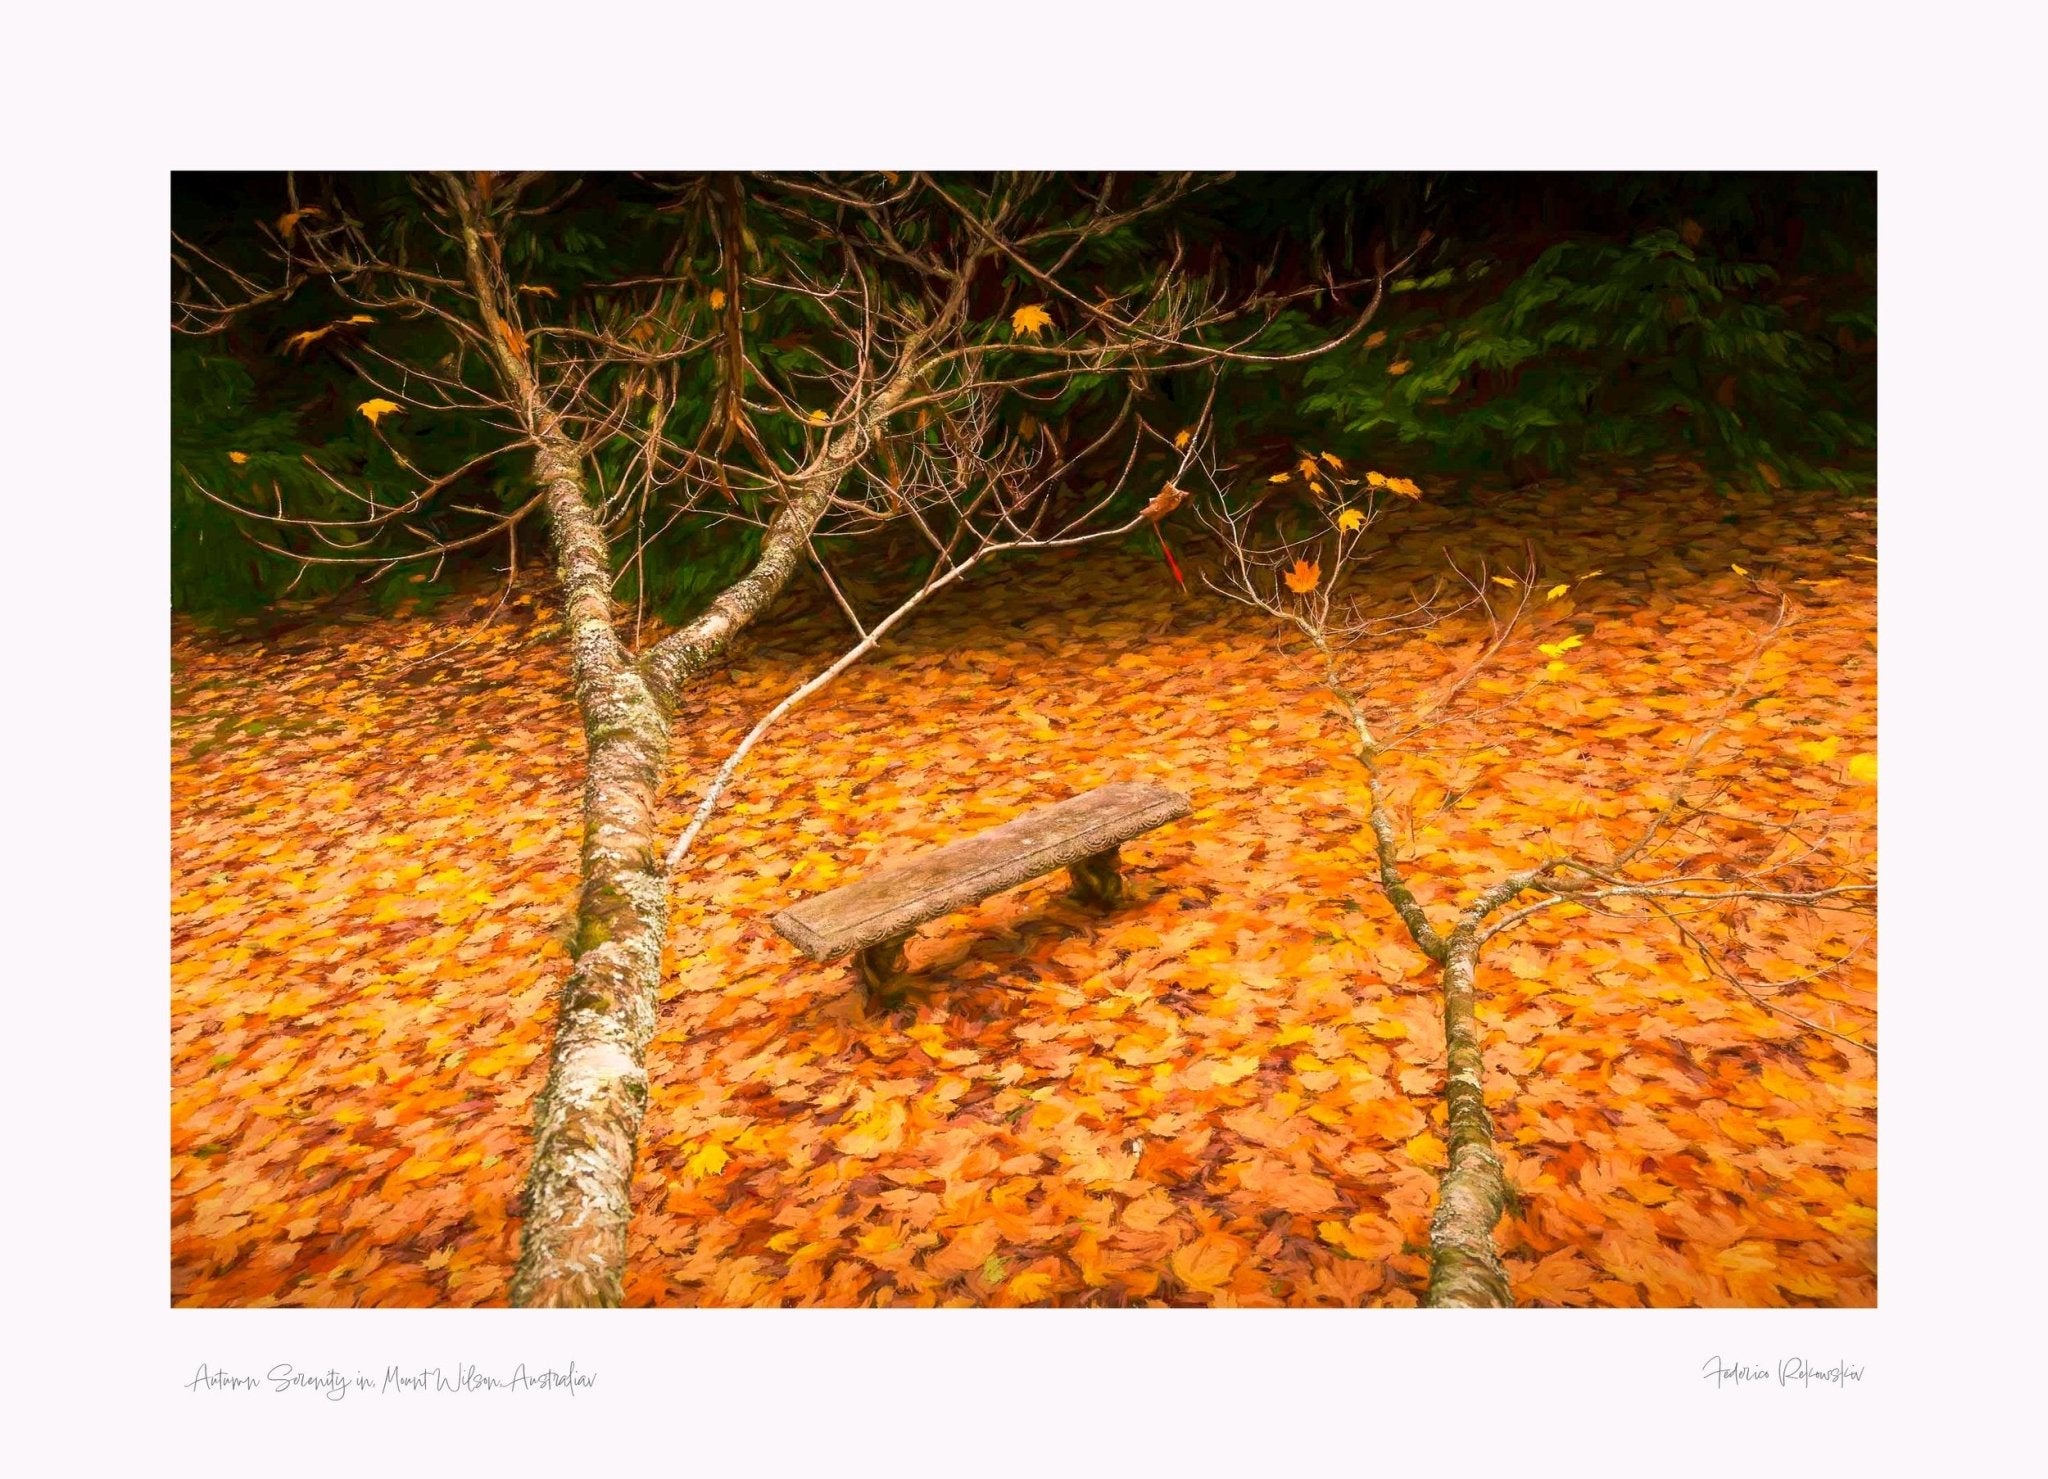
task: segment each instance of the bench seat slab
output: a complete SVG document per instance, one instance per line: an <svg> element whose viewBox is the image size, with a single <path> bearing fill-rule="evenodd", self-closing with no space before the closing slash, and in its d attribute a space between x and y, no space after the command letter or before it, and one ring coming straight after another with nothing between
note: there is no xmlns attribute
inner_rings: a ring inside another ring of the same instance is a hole
<svg viewBox="0 0 2048 1479"><path fill-rule="evenodd" d="M770 920L774 928L812 960L829 961L908 934L923 923L1062 868L1072 869L1074 896L1108 906L1124 897L1115 849L1146 831L1190 813L1188 797L1151 783L1117 783L1036 810L990 830L932 850L781 911Z"/></svg>

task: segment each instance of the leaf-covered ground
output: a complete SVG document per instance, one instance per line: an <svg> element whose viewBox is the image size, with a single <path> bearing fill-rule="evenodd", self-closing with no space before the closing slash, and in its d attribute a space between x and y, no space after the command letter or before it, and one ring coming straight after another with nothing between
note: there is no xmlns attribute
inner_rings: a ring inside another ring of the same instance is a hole
<svg viewBox="0 0 2048 1479"><path fill-rule="evenodd" d="M1156 556L1093 554L1005 566L949 599L770 737L679 883L637 1192L627 1299L636 1304L1415 1304L1425 1285L1443 1043L1430 972L1369 880L1361 788L1314 670L1239 609L1175 588ZM502 1302L518 1236L517 1194L574 894L581 745L557 634L533 615L531 583L503 610L335 620L262 634L174 633L172 1294L177 1304L462 1305ZM1864 918L1752 913L1736 950L1755 997L1730 988L1656 927L1551 911L1493 946L1482 968L1490 1099L1522 1208L1498 1232L1520 1303L1544 1305L1867 1305L1875 1303L1875 1058L1789 1016L1876 1044L1874 945ZM1647 816L1678 751L1718 708L1776 604L1729 566L1780 585L1805 612L1761 666L1717 762L1751 811L1832 821L1837 860L1868 866L1875 857L1874 509L1834 498L1723 499L1664 467L1388 515L1378 571L1403 582L1482 553L1511 566L1532 538L1546 579L1598 574L1551 603L1497 685L1397 774L1424 898L1446 906L1532 856L1547 835ZM909 952L926 977L911 1020L865 1018L848 968L805 962L765 922L783 904L1047 800L1118 779L1154 779L1190 792L1195 813L1127 847L1137 902L1105 918L1066 903L1054 877L924 927ZM823 614L777 620L681 716L675 801L841 636ZM1374 697L1395 707L1450 672L1475 632L1455 624L1377 649ZM1533 691L1534 641L1583 640Z"/></svg>

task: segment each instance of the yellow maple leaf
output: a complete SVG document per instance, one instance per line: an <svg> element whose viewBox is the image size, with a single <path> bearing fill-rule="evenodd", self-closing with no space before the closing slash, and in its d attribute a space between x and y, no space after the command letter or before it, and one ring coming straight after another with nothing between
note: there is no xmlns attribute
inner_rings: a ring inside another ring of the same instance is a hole
<svg viewBox="0 0 2048 1479"><path fill-rule="evenodd" d="M227 455L232 464L239 465L245 464L250 460L248 453L237 451L230 451Z"/></svg>
<svg viewBox="0 0 2048 1479"><path fill-rule="evenodd" d="M1340 458L1324 450L1318 456L1334 471L1343 471L1344 464Z"/></svg>
<svg viewBox="0 0 2048 1479"><path fill-rule="evenodd" d="M1556 658L1582 644L1582 638L1576 634L1565 638L1558 642L1539 644L1538 651L1548 658Z"/></svg>
<svg viewBox="0 0 2048 1479"><path fill-rule="evenodd" d="M1018 308L1011 316L1012 333L1035 338L1042 331L1051 327L1053 321L1048 311L1041 305L1028 305Z"/></svg>
<svg viewBox="0 0 2048 1479"><path fill-rule="evenodd" d="M813 423L821 424L829 420L828 415L823 409L817 409L809 413L809 420Z"/></svg>
<svg viewBox="0 0 2048 1479"><path fill-rule="evenodd" d="M1313 482L1321 472L1315 459L1310 457L1304 457L1296 464L1303 477Z"/></svg>
<svg viewBox="0 0 2048 1479"><path fill-rule="evenodd" d="M1833 759L1839 750L1841 741L1839 736L1829 736L1821 740L1800 742L1797 747L1802 756L1814 763L1824 763Z"/></svg>
<svg viewBox="0 0 2048 1479"><path fill-rule="evenodd" d="M1446 1163L1446 1148L1443 1141L1430 1132L1425 1131L1409 1139L1404 1147L1408 1156L1415 1164L1426 1167L1440 1167Z"/></svg>
<svg viewBox="0 0 2048 1479"><path fill-rule="evenodd" d="M1518 583L1510 578L1499 576L1493 576L1491 582L1509 589L1519 589Z"/></svg>
<svg viewBox="0 0 2048 1479"><path fill-rule="evenodd" d="M331 324L316 329L304 331L290 336L285 340L285 347L297 354L303 354L306 349L330 332Z"/></svg>
<svg viewBox="0 0 2048 1479"><path fill-rule="evenodd" d="M866 1159L871 1159L901 1144L908 1112L902 1100L882 1100L847 1122L847 1129L838 1137L838 1147L843 1154Z"/></svg>
<svg viewBox="0 0 2048 1479"><path fill-rule="evenodd" d="M1261 1054L1254 1053L1228 1059L1219 1066L1212 1068L1210 1077L1218 1084L1225 1085L1231 1084L1256 1072L1262 1064Z"/></svg>
<svg viewBox="0 0 2048 1479"><path fill-rule="evenodd" d="M694 1178L718 1175L728 1163L730 1158L724 1147L711 1140L697 1149L685 1162L685 1173Z"/></svg>
<svg viewBox="0 0 2048 1479"><path fill-rule="evenodd" d="M1339 513L1336 520L1337 527L1345 532L1355 531L1362 527L1365 521L1363 513L1357 508L1346 508Z"/></svg>
<svg viewBox="0 0 2048 1479"><path fill-rule="evenodd" d="M1191 439L1191 430L1183 429L1173 437L1173 444L1176 449L1185 449Z"/></svg>
<svg viewBox="0 0 2048 1479"><path fill-rule="evenodd" d="M1581 582L1595 578L1604 574L1604 570L1596 569L1585 573L1577 579Z"/></svg>
<svg viewBox="0 0 2048 1479"><path fill-rule="evenodd" d="M1739 564L1731 564L1730 569L1739 576L1747 577L1749 572L1745 567Z"/></svg>
<svg viewBox="0 0 2048 1479"><path fill-rule="evenodd" d="M1568 583L1562 583L1553 587L1547 592L1546 599L1553 601L1566 594L1570 588Z"/></svg>
<svg viewBox="0 0 2048 1479"><path fill-rule="evenodd" d="M1291 569L1285 573L1284 579L1288 588L1298 594L1306 595L1315 589L1320 579L1320 564L1297 559Z"/></svg>
<svg viewBox="0 0 2048 1479"><path fill-rule="evenodd" d="M708 301L710 308L714 311L722 310L727 302L727 296L722 288L716 288L709 293Z"/></svg>
<svg viewBox="0 0 2048 1479"><path fill-rule="evenodd" d="M1280 484L1288 482L1291 477L1291 472L1283 471L1269 477L1268 481L1272 484Z"/></svg>
<svg viewBox="0 0 2048 1479"><path fill-rule="evenodd" d="M348 324L368 324L376 321L372 315L358 313L351 316L344 321Z"/></svg>
<svg viewBox="0 0 2048 1479"><path fill-rule="evenodd" d="M1367 471L1366 476L1366 482L1369 487L1376 489L1387 486L1388 480L1385 475L1377 471Z"/></svg>
<svg viewBox="0 0 2048 1479"><path fill-rule="evenodd" d="M1561 660L1554 660L1546 664L1545 671L1546 675L1554 678L1562 675L1569 671L1569 665Z"/></svg>
<svg viewBox="0 0 2048 1479"><path fill-rule="evenodd" d="M1404 359L1390 363L1386 372L1391 376L1398 376L1405 375L1412 367L1412 361Z"/></svg>
<svg viewBox="0 0 2048 1479"><path fill-rule="evenodd" d="M360 404L357 409L374 427L381 417L392 412L400 412L403 408L398 404L382 398L374 398Z"/></svg>
<svg viewBox="0 0 2048 1479"><path fill-rule="evenodd" d="M1035 1302L1046 1297L1052 1286L1051 1274L1041 1271L1028 1271L1015 1276L1006 1287L1008 1294L1020 1304Z"/></svg>
<svg viewBox="0 0 2048 1479"><path fill-rule="evenodd" d="M1852 756L1848 766L1849 777L1855 782L1875 784L1878 772L1877 759L1875 754L1866 752Z"/></svg>
<svg viewBox="0 0 2048 1479"><path fill-rule="evenodd" d="M1422 495L1422 491L1419 485L1411 479L1403 477L1386 480L1385 486L1389 491L1411 499L1419 500Z"/></svg>

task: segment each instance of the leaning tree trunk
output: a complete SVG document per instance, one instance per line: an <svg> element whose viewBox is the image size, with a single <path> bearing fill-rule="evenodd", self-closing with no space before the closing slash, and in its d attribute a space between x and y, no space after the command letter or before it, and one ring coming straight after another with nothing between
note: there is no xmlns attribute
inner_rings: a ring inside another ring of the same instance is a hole
<svg viewBox="0 0 2048 1479"><path fill-rule="evenodd" d="M574 689L588 744L582 873L572 971L561 993L548 1078L537 1105L531 1166L524 1194L522 1248L509 1293L514 1305L610 1306L622 1303L631 1180L649 1091L643 1059L655 1028L670 883L656 835L656 802L669 755L671 717L681 688L717 660L740 631L779 594L800 564L805 542L858 449L849 430L769 524L756 565L695 620L636 662L624 649L611 622L609 554L589 504L574 447L547 435L538 462L565 605ZM875 400L872 417L886 415L903 393L899 384Z"/></svg>
<svg viewBox="0 0 2048 1479"><path fill-rule="evenodd" d="M467 276L481 323L481 339L511 403L538 449L536 468L561 587L575 698L584 723L587 748L582 876L571 973L561 993L548 1077L537 1104L532 1159L524 1191L521 1253L508 1291L515 1306L614 1306L622 1303L632 1176L649 1090L643 1058L656 1024L670 879L656 839L656 812L677 698L781 592L804 559L809 539L846 473L918 380L924 351L964 311L967 273L957 280L943 310L906 346L894 373L804 471L766 528L755 565L688 624L636 659L612 622L610 546L584 486L580 449L563 428L527 356L526 339L513 324L518 304L477 201L457 176L447 185L459 215Z"/></svg>
<svg viewBox="0 0 2048 1479"><path fill-rule="evenodd" d="M536 1115L534 1157L525 1190L523 1250L509 1292L515 1305L607 1305L620 1303L632 1167L648 1094L643 1052L653 1033L667 916L667 884L655 830L657 798L669 751L669 722L649 685L619 644L611 620L609 561L572 450L551 444L538 460L565 604L574 686L587 740L582 877L571 974L561 993L548 1079Z"/></svg>
<svg viewBox="0 0 2048 1479"><path fill-rule="evenodd" d="M1438 1205L1431 1227L1431 1277L1427 1300L1429 1307L1505 1307L1512 1303L1508 1280L1493 1243L1493 1229L1507 1207L1507 1188L1483 1094L1483 1058L1476 1015L1475 981L1477 948L1469 929L1459 929L1445 944L1442 975L1447 1052L1446 1104L1448 1125L1448 1167L1440 1180Z"/></svg>

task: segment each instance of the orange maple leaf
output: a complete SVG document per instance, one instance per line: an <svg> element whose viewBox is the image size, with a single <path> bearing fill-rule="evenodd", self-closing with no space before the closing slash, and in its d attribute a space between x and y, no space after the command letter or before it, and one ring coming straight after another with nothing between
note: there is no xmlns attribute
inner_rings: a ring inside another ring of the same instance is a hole
<svg viewBox="0 0 2048 1479"><path fill-rule="evenodd" d="M1284 580L1289 589L1298 594L1306 595L1316 588L1320 580L1320 570L1319 563L1297 559L1291 569L1285 573Z"/></svg>

